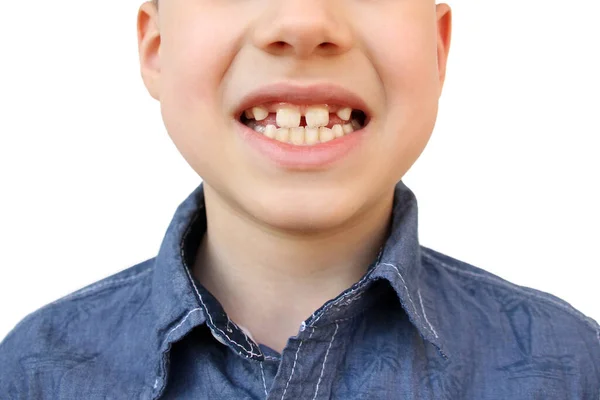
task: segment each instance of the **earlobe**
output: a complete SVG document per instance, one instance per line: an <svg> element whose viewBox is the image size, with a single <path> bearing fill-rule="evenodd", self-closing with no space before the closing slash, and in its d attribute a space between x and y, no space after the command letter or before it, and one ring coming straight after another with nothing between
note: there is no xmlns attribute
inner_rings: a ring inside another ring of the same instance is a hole
<svg viewBox="0 0 600 400"><path fill-rule="evenodd" d="M442 3L436 5L437 31L438 36L437 39L437 52L436 54L439 78L440 82L440 92L444 83L446 72L446 68L450 46L451 41L452 21L452 13L449 5Z"/></svg>
<svg viewBox="0 0 600 400"><path fill-rule="evenodd" d="M160 33L158 27L158 11L155 3L151 1L147 1L140 6L137 18L137 33L139 58L141 75L144 83L149 93L154 99L159 100L160 59Z"/></svg>

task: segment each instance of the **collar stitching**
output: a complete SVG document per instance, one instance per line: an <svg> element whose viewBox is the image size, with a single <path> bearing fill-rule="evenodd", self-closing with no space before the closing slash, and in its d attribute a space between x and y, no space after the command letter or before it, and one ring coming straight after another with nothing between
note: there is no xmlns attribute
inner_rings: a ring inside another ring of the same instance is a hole
<svg viewBox="0 0 600 400"><path fill-rule="evenodd" d="M198 311L202 311L201 307L197 307L188 312L184 318L173 328L168 332L165 338L165 342L167 342L172 334L183 325L188 318L191 314Z"/></svg>
<svg viewBox="0 0 600 400"><path fill-rule="evenodd" d="M246 335L246 339L250 347L250 351L243 346L230 338L225 332L215 325L211 315L208 310L199 291L194 282L191 276L189 267L187 265L185 258L184 244L191 229L197 220L200 214L200 211L205 208L201 204L195 213L182 238L180 245L180 254L183 266L189 281L193 288L203 308L204 313L208 316L209 320L207 322L212 331L216 330L220 332L223 336L229 340L229 342L234 344L243 350L246 354L241 353L246 359L249 356L263 357L258 347L258 354L253 352L254 346L250 342Z"/></svg>
<svg viewBox="0 0 600 400"><path fill-rule="evenodd" d="M431 325L428 322L429 327L423 324L423 318L418 312L414 302L413 301L405 280L396 265L388 263L381 263L381 265L392 267L400 278L405 289L409 300L413 308L415 315L417 315L422 325L426 327L435 338L439 338L437 334ZM420 289L417 290L420 291Z"/></svg>
<svg viewBox="0 0 600 400"><path fill-rule="evenodd" d="M433 333L437 340L438 336L438 335L436 331L428 319L426 314L422 298L420 290L420 287L417 291L418 296L419 298L421 309L423 313L424 318L430 329Z"/></svg>
<svg viewBox="0 0 600 400"><path fill-rule="evenodd" d="M346 293L339 298L323 308L319 313L318 316L313 313L312 317L317 317L309 324L312 328L320 318L332 307L338 304L347 297L352 294L361 289L366 285L368 280L372 274L376 267L370 271L356 284L355 288Z"/></svg>

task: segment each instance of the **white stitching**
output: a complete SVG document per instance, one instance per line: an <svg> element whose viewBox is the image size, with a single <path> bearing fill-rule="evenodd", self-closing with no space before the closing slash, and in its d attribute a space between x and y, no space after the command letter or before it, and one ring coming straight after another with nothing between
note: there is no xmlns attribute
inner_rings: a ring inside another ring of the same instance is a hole
<svg viewBox="0 0 600 400"><path fill-rule="evenodd" d="M143 271L130 276L126 278L119 279L113 280L106 282L99 283L85 289L82 289L64 297L54 302L53 305L64 301L71 300L78 298L88 293L96 291L104 287L111 286L130 281L138 278L152 271L153 269L152 267L148 267L147 269Z"/></svg>
<svg viewBox="0 0 600 400"><path fill-rule="evenodd" d="M268 396L268 394L266 386L265 376L264 372L263 365L264 364L260 363L260 366L263 383L265 394L265 398L269 397Z"/></svg>
<svg viewBox="0 0 600 400"><path fill-rule="evenodd" d="M417 290L419 291L417 291L420 303L424 318L426 322L429 326L435 337L438 338L438 335L436 331L428 319L424 308L422 297L420 291L420 289Z"/></svg>
<svg viewBox="0 0 600 400"><path fill-rule="evenodd" d="M361 289L365 286L366 282L374 272L379 265L379 261L383 253L383 245L379 251L376 264L374 265L372 269L368 269L365 275L356 283L356 287L349 292L343 295L338 299L331 303L322 310L319 315L315 320L311 322L311 327L324 315L327 310L333 306L338 304L340 302L346 297L352 294ZM313 312L312 316L313 318L317 315Z"/></svg>
<svg viewBox="0 0 600 400"><path fill-rule="evenodd" d="M338 299L331 303L322 310L319 315L315 320L311 322L310 326L314 326L316 323L325 313L328 310L333 306L338 304L340 302L346 297L354 293L364 287L364 282L368 279L372 272L375 268L374 268L358 282L356 287L352 290L343 295ZM315 316L314 312L313 314L313 318Z"/></svg>
<svg viewBox="0 0 600 400"><path fill-rule="evenodd" d="M211 315L208 311L208 309L205 304L198 290L191 277L189 270L184 261L184 265L186 272L195 291L198 296L207 316L209 317L210 322L214 328L223 334L228 340L242 349L248 353L252 356L261 356L255 353L254 354L252 344L250 350L244 349L246 348L233 340L224 332L220 328L215 325Z"/></svg>
<svg viewBox="0 0 600 400"><path fill-rule="evenodd" d="M405 289L409 300L413 307L415 313L422 321L422 318L420 314L419 314L410 294L410 292L408 288L407 287L406 282L404 279L397 266L387 263L383 263L380 265L384 265L392 267L396 272L401 280ZM435 333L432 330L431 333Z"/></svg>
<svg viewBox="0 0 600 400"><path fill-rule="evenodd" d="M303 343L302 339L295 354L295 357L291 372L291 373L286 384L286 386L282 395L281 400L283 400L290 382L294 373L295 368L298 356L298 354Z"/></svg>
<svg viewBox="0 0 600 400"><path fill-rule="evenodd" d="M336 322L336 327L334 333L332 337L325 355L322 367L320 376L317 383L315 392L314 396L312 400L315 400L317 396L319 388L320 383L322 379L324 373L325 365L328 355L335 337L339 327L339 326Z"/></svg>
<svg viewBox="0 0 600 400"><path fill-rule="evenodd" d="M300 343L296 352L295 357L290 376L286 384L286 386L282 395L281 400L283 400L290 382L294 373L295 368L298 356L298 354L302 345L304 341L300 339ZM309 336L308 340L310 340L310 339L315 331L314 327L313 329Z"/></svg>
<svg viewBox="0 0 600 400"><path fill-rule="evenodd" d="M201 308L198 307L198 308L193 309L187 313L187 315L181 320L179 324L178 324L173 328L169 331L165 338L165 342L167 341L172 333L178 329L179 329L192 313L199 311L201 311Z"/></svg>
<svg viewBox="0 0 600 400"><path fill-rule="evenodd" d="M183 236L180 248L180 254L184 268L189 280L197 295L201 303L204 308L205 312L209 319L211 324L214 328L220 332L232 343L236 345L252 356L260 356L263 354L257 354L253 352L253 347L250 343L250 350L248 350L240 344L231 339L228 335L215 325L211 315L208 310L191 276L190 271L185 260L184 248L183 244L191 228L197 219L200 211L198 211L192 221L188 226ZM202 205L199 209L203 209Z"/></svg>
<svg viewBox="0 0 600 400"><path fill-rule="evenodd" d="M246 340L246 341L249 345L252 350L253 350L253 344L251 343L249 338L244 329L241 329L239 326L229 319L229 316L228 319L238 330L242 332Z"/></svg>
<svg viewBox="0 0 600 400"><path fill-rule="evenodd" d="M534 298L551 304L565 311L584 322L596 332L599 328L595 326L589 320L589 318L575 309L550 298L542 296L524 289L514 284L493 276L489 276L451 266L429 254L422 252L423 255L434 262L438 262L447 269L456 273L487 281L492 284L513 290L526 296Z"/></svg>

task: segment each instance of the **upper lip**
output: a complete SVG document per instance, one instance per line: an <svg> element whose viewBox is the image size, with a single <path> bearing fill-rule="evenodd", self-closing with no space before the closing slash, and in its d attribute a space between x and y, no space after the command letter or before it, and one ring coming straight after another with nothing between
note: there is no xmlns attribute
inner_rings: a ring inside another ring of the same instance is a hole
<svg viewBox="0 0 600 400"><path fill-rule="evenodd" d="M363 111L367 117L372 115L366 103L359 95L343 87L332 84L322 84L302 85L286 83L271 84L273 85L264 86L244 96L236 107L235 116L238 120L244 111L252 107L266 103L273 102L278 102L302 105L325 104L332 104L349 107L353 109Z"/></svg>

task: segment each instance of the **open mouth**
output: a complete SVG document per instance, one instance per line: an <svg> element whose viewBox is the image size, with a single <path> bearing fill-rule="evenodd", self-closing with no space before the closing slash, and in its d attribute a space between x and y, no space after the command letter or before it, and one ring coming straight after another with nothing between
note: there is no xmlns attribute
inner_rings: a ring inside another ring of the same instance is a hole
<svg viewBox="0 0 600 400"><path fill-rule="evenodd" d="M254 106L245 110L240 114L239 121L262 135L274 140L295 145L308 146L331 141L351 134L364 128L368 123L368 117L364 111L340 105L301 105L277 102L273 102Z"/></svg>

